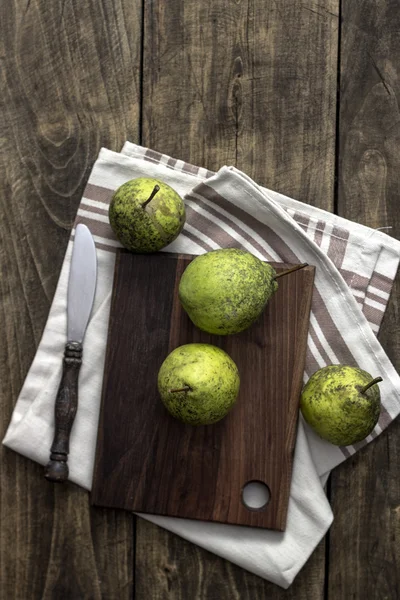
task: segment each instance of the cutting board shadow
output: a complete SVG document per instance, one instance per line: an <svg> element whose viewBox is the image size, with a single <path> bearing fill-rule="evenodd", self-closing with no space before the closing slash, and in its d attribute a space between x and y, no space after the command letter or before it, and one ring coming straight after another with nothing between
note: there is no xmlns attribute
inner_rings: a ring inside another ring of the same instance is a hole
<svg viewBox="0 0 400 600"><path fill-rule="evenodd" d="M117 253L111 308L95 466L91 500L93 505L126 509L130 511L284 530L286 522L300 395L302 384L315 267L307 267L280 279L279 288L259 320L248 330L234 336L213 336L200 331L191 322L181 307L177 294L180 277L192 258L170 254L136 255L122 250ZM157 389L158 370L168 353L179 345L191 342L213 343L228 352L239 368L241 384L238 400L229 415L215 425L196 427L182 424L169 415L160 400ZM242 495L243 487L250 481L263 482L268 486L271 498L262 510L251 510L244 505ZM271 263L279 272L289 266Z"/></svg>

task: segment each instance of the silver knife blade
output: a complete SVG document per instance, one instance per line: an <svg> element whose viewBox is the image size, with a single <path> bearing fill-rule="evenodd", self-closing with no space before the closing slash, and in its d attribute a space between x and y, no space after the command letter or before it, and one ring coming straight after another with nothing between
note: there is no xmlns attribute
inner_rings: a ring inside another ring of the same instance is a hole
<svg viewBox="0 0 400 600"><path fill-rule="evenodd" d="M87 226L83 224L78 224L76 228L70 268L67 299L67 341L73 341L82 342L85 334L86 329L92 309L95 293L97 274L97 264L95 244L91 233Z"/></svg>

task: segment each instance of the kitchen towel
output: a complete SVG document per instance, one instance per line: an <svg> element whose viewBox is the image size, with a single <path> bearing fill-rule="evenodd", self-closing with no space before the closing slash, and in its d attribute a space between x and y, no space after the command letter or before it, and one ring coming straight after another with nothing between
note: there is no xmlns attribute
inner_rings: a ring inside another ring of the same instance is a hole
<svg viewBox="0 0 400 600"><path fill-rule="evenodd" d="M295 453L286 531L280 532L151 515L141 516L285 588L289 586L329 528L333 518L323 487L331 470L381 433L400 412L400 379L376 338L387 304L400 259L400 242L379 231L362 226L259 186L246 175L233 167L222 167L217 173L127 142L120 154L102 148L92 171L79 208L46 326L36 354L18 399L3 444L43 465L47 462L53 435L54 402L61 375L62 359L66 336L66 293L75 227L79 222L87 224L95 238L98 260L98 279L95 302L84 345L84 359L80 375L80 402L72 433L69 461L71 480L90 491L92 480L113 275L116 249L120 246L108 223L108 207L114 190L127 180L137 177L154 177L168 183L184 197L188 217L183 232L165 251L198 254L221 247L241 247L266 260L297 263L306 262L316 266L304 382L321 366L337 363L359 365L374 376L382 376L381 391L383 403L380 419L372 434L364 441L353 446L339 448L320 440L300 417Z"/></svg>

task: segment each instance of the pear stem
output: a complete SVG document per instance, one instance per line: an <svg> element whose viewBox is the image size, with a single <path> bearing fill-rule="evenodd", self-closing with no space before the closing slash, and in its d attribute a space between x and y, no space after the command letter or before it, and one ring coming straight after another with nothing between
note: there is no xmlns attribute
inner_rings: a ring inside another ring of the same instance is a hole
<svg viewBox="0 0 400 600"><path fill-rule="evenodd" d="M150 196L142 205L143 210L148 204L149 204L160 189L160 187L159 185L155 185L152 191Z"/></svg>
<svg viewBox="0 0 400 600"><path fill-rule="evenodd" d="M183 386L185 387L174 389L167 390L169 391L169 393L186 392L190 391L191 390L190 386Z"/></svg>
<svg viewBox="0 0 400 600"><path fill-rule="evenodd" d="M377 377L371 381L365 386L360 390L360 393L364 394L366 391L374 385L378 383L383 381L382 377Z"/></svg>
<svg viewBox="0 0 400 600"><path fill-rule="evenodd" d="M300 265L297 265L285 271L279 273L275 276L275 280L281 277L289 274L293 272L308 266L308 263L304 263Z"/></svg>

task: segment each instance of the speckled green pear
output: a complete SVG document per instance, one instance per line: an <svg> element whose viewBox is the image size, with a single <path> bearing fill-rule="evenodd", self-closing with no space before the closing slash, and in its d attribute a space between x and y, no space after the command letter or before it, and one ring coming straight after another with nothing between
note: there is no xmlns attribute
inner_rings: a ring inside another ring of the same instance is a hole
<svg viewBox="0 0 400 600"><path fill-rule="evenodd" d="M112 229L123 246L129 250L138 253L148 253L160 250L175 240L183 228L185 221L185 209L183 201L176 191L161 181L150 178L136 178L125 183L118 188L114 194L109 207L109 218Z"/></svg>
<svg viewBox="0 0 400 600"><path fill-rule="evenodd" d="M380 415L380 392L378 384L383 379L379 377L375 379L367 372L355 367L340 365L332 365L320 369L312 375L302 391L301 400L301 411L306 421L316 432L320 437L338 446L347 446L365 439L375 427Z"/></svg>
<svg viewBox="0 0 400 600"><path fill-rule="evenodd" d="M172 416L187 424L194 425L206 425L215 423L227 415L236 401L240 385L240 378L236 364L226 352L214 345L199 343L192 343L178 347L169 354L161 366L158 376L158 388L162 401Z"/></svg>
<svg viewBox="0 0 400 600"><path fill-rule="evenodd" d="M179 298L186 312L194 324L201 329L209 333L223 335L239 333L249 327L260 315L272 294L277 290L278 285L275 280L276 272L269 264L262 261L252 254L244 250L233 248L211 251L197 257L187 266L181 278L179 288Z"/></svg>

